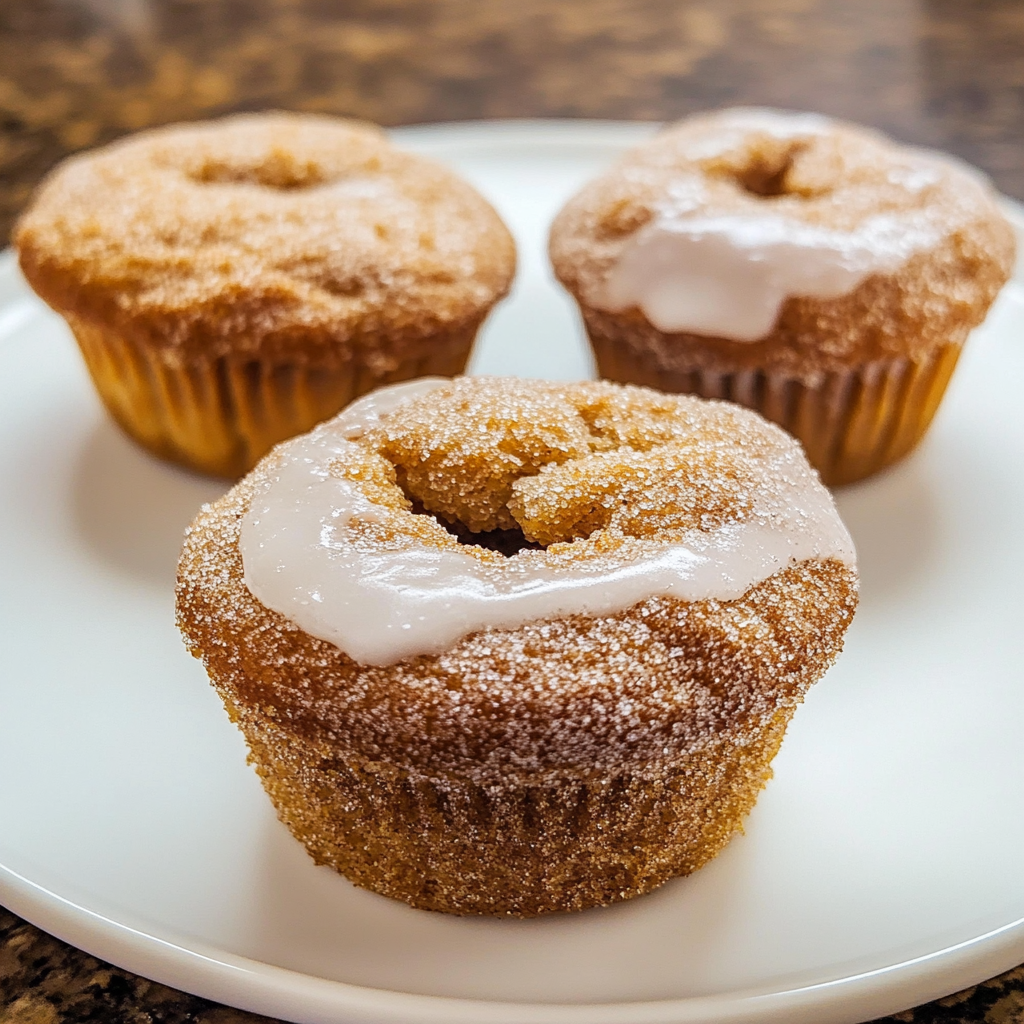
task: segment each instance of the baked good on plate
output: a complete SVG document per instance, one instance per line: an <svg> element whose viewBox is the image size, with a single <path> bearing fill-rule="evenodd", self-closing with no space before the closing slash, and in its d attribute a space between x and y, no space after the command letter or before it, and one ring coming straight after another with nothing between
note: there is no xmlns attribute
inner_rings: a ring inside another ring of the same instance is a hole
<svg viewBox="0 0 1024 1024"><path fill-rule="evenodd" d="M514 241L494 210L471 186L434 161L398 150L376 126L321 116L271 113L156 129L66 161L45 181L14 233L21 266L32 287L69 322L103 402L128 433L158 455L213 474L236 477L251 468L274 443L304 431L383 382L461 372L482 319L509 288L515 264Z"/></svg>
<svg viewBox="0 0 1024 1024"><path fill-rule="evenodd" d="M733 109L688 118L634 149L606 174L590 183L561 210L551 230L550 251L557 276L579 303L602 377L738 402L757 410L795 434L827 484L847 483L869 475L908 453L925 434L969 333L980 322L1013 268L1014 238L986 178L952 157L898 145L873 131L815 115L756 109Z"/></svg>
<svg viewBox="0 0 1024 1024"><path fill-rule="evenodd" d="M560 384L501 377L418 381L373 392L309 434L279 446L224 497L201 512L188 532L178 569L178 625L246 738L254 765L282 820L319 863L330 865L359 885L421 907L457 913L532 915L629 899L699 867L723 849L757 799L794 708L838 654L858 596L853 546L829 496L792 437L740 406L607 383Z"/></svg>

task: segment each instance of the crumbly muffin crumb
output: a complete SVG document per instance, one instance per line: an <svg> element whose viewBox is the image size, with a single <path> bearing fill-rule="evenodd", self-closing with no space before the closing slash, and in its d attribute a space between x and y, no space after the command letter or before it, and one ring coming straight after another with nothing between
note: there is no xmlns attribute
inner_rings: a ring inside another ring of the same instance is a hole
<svg viewBox="0 0 1024 1024"><path fill-rule="evenodd" d="M519 529L527 542L547 548L551 556L583 560L628 540L672 543L694 528L706 530L753 515L769 519L787 499L787 489L813 475L792 439L750 412L735 406L602 383L575 385L497 378L460 378L398 408L378 430L359 440L366 461L339 460L335 472L365 482L367 496L395 512L376 523L380 539L412 529L419 539L450 546L453 540L435 529L426 534L408 509L423 510L469 535Z"/></svg>

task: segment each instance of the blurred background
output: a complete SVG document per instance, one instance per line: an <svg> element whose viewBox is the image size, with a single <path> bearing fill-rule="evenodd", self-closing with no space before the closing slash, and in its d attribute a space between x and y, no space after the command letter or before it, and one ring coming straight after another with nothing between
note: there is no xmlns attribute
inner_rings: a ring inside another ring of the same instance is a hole
<svg viewBox="0 0 1024 1024"><path fill-rule="evenodd" d="M273 107L361 116L387 125L484 118L561 117L666 120L711 107L744 102L816 110L875 125L906 141L948 149L986 169L1005 193L1024 199L1024 4L1018 0L0 0L0 234L3 240L38 179L64 155L151 125Z"/></svg>

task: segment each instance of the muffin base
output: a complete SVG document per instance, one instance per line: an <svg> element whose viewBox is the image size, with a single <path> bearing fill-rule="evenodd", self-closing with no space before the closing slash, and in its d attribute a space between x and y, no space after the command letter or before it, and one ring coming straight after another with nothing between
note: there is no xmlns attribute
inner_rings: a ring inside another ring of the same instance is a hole
<svg viewBox="0 0 1024 1024"><path fill-rule="evenodd" d="M434 778L387 763L334 757L267 720L258 710L243 710L221 689L230 716L242 729L255 768L281 819L318 864L330 866L361 887L421 908L457 914L530 917L552 912L581 910L632 898L696 870L717 855L737 832L772 774L770 764L780 746L794 707L782 708L759 726L725 733L682 760L653 770L505 780L490 786L455 777Z"/></svg>
<svg viewBox="0 0 1024 1024"><path fill-rule="evenodd" d="M909 454L924 436L937 410L962 350L962 344L942 344L920 359L898 358L873 361L841 372L825 372L813 385L779 371L746 368L729 371L663 365L649 353L638 351L608 329L604 317L587 317L589 334L600 375L609 380L652 387L669 393L682 393L732 401L752 409L784 428L800 441L825 484L832 486L852 483L872 475Z"/></svg>
<svg viewBox="0 0 1024 1024"><path fill-rule="evenodd" d="M250 470L276 443L306 431L342 409L355 398L385 384L427 376L456 376L464 370L481 320L408 344L409 352L374 349L371 358L349 357L349 350L333 359L279 362L247 355L226 355L210 359L178 358L175 353L143 344L72 315L66 316L104 405L126 433L158 457L213 475L235 479Z"/></svg>

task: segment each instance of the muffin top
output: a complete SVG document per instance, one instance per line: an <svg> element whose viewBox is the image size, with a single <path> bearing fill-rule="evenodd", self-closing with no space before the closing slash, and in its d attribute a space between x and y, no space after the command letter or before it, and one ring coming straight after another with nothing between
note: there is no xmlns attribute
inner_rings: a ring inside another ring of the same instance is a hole
<svg viewBox="0 0 1024 1024"><path fill-rule="evenodd" d="M897 145L875 132L814 115L739 108L691 118L668 129L631 152L608 173L586 186L559 214L551 231L550 252L558 277L583 304L690 342L711 363L727 349L731 358L755 366L772 365L797 371L836 370L845 364L898 355L917 355L950 341L962 341L983 316L1012 269L1014 237L983 175L953 158Z"/></svg>
<svg viewBox="0 0 1024 1024"><path fill-rule="evenodd" d="M461 637L487 627L508 628L560 614L616 612L657 593L691 600L736 598L783 565L813 557L853 561L853 546L829 496L790 437L749 411L721 404L595 384L562 385L512 379L462 378L423 380L380 390L302 438L283 444L257 475L263 477L239 538L247 585L259 599L360 662L387 665L408 656L442 653Z"/></svg>
<svg viewBox="0 0 1024 1024"><path fill-rule="evenodd" d="M644 763L712 739L721 723L710 692L726 693L737 720L757 720L798 699L837 654L857 597L851 539L796 442L754 413L733 405L603 383L561 384L510 379L460 378L399 385L368 396L310 434L281 445L225 497L202 512L187 535L178 576L178 621L190 647L233 692L228 699L271 708L306 736L353 752L426 768L579 767L628 758Z"/></svg>
<svg viewBox="0 0 1024 1024"><path fill-rule="evenodd" d="M380 129L368 124L311 115L271 113L152 130L66 161L48 177L18 225L14 237L24 273L37 292L59 312L74 315L163 348L214 356L227 352L316 355L317 349L376 334L418 336L474 323L508 290L515 264L513 239L493 209L475 190L442 165L396 149Z"/></svg>

